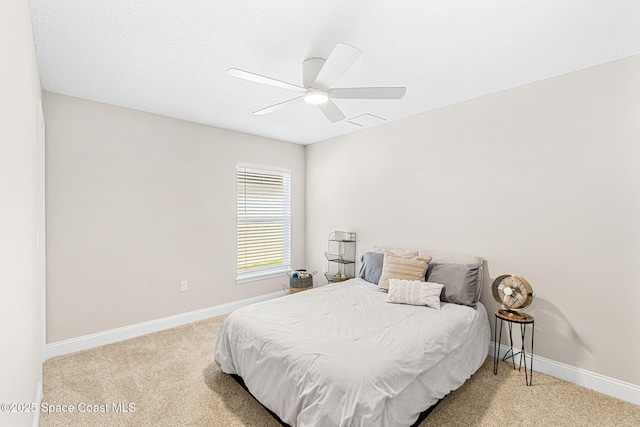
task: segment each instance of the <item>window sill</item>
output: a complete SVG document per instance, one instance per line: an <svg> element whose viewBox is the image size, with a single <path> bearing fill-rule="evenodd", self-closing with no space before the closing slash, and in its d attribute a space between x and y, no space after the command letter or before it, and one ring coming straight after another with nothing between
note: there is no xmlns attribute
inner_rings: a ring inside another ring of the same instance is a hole
<svg viewBox="0 0 640 427"><path fill-rule="evenodd" d="M236 284L240 284L252 282L276 277L283 277L287 275L291 270L290 268L283 269L277 270L267 271L269 272L256 273L252 275L241 276L236 278Z"/></svg>

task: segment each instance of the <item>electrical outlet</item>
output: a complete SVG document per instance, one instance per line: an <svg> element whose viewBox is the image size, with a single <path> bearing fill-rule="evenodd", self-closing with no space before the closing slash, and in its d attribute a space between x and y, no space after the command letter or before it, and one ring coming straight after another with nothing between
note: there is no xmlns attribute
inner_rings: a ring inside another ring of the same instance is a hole
<svg viewBox="0 0 640 427"><path fill-rule="evenodd" d="M180 291L183 292L188 290L188 284L187 280L182 280L180 284Z"/></svg>

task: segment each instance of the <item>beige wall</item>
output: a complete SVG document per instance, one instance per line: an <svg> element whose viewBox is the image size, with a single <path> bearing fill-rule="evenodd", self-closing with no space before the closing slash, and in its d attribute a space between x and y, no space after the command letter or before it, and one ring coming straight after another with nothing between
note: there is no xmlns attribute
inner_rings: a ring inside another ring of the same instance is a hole
<svg viewBox="0 0 640 427"><path fill-rule="evenodd" d="M26 0L3 2L0 6L0 341L0 402L35 402L38 383L41 379L41 346L39 309L38 260L36 249L36 240L38 216L37 108L41 93L33 39L29 5ZM0 425L23 426L31 425L33 413L0 413Z"/></svg>
<svg viewBox="0 0 640 427"><path fill-rule="evenodd" d="M632 369L640 344L628 334L640 325L640 315L634 304L640 295L640 276L635 267L640 251L640 57L634 57L481 98L368 130L304 147L49 93L44 98L47 123L48 343L177 314L278 290L285 281L279 278L241 285L235 285L235 165L242 161L290 168L293 172L294 265L322 271L327 234L335 229L358 232L360 253L373 244L471 253L487 258L490 278L505 273L523 274L534 286L537 296L529 312L536 317L536 354L638 385L640 372ZM487 285L481 298L491 311L496 309ZM189 292L179 293L179 280L189 280Z"/></svg>
<svg viewBox="0 0 640 427"><path fill-rule="evenodd" d="M326 264L323 256L328 232L335 229L358 232L359 253L373 244L470 253L486 258L491 279L505 273L523 274L538 294L529 312L536 317L535 354L640 386L640 372L637 368L640 285L640 56L634 57L502 92L307 147L307 262L309 268L320 269ZM492 314L496 308L487 285L481 298Z"/></svg>
<svg viewBox="0 0 640 427"><path fill-rule="evenodd" d="M305 201L305 147L45 92L44 110L47 127L47 342L54 342L204 308L280 290L287 281L285 276L235 285L236 164L240 162L284 167L292 170L293 266L304 265ZM180 280L188 280L189 291L180 293Z"/></svg>

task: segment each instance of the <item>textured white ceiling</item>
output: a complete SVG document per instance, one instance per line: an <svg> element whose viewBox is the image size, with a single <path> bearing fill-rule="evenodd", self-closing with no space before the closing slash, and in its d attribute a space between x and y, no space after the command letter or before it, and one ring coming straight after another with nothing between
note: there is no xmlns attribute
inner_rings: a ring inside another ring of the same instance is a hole
<svg viewBox="0 0 640 427"><path fill-rule="evenodd" d="M538 0L483 1L471 0L432 0L412 1L332 0L322 1L280 0L31 0L38 61L44 90L282 140L306 144L364 129L346 120L332 125L315 106L300 103L268 115L256 116L251 112L294 97L295 93L227 76L225 70L234 67L300 85L302 61L309 57L326 57L337 42L348 43L364 51L360 58L334 86L407 86L407 93L402 100L335 100L348 119L368 113L388 122L480 96L640 53L640 1L636 0Z"/></svg>

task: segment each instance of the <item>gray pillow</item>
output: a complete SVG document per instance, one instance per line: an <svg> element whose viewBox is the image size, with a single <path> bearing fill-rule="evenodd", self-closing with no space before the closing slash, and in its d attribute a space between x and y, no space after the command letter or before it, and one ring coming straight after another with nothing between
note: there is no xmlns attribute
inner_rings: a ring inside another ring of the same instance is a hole
<svg viewBox="0 0 640 427"><path fill-rule="evenodd" d="M478 296L477 293L477 276L479 272L480 265L472 264L437 263L431 262L426 273L426 281L438 283L444 285L441 295L441 301L470 306L475 308Z"/></svg>
<svg viewBox="0 0 640 427"><path fill-rule="evenodd" d="M362 263L361 267L359 271L358 276L364 280L375 284L377 285L380 279L382 272L383 267L384 253L365 252L360 259Z"/></svg>

